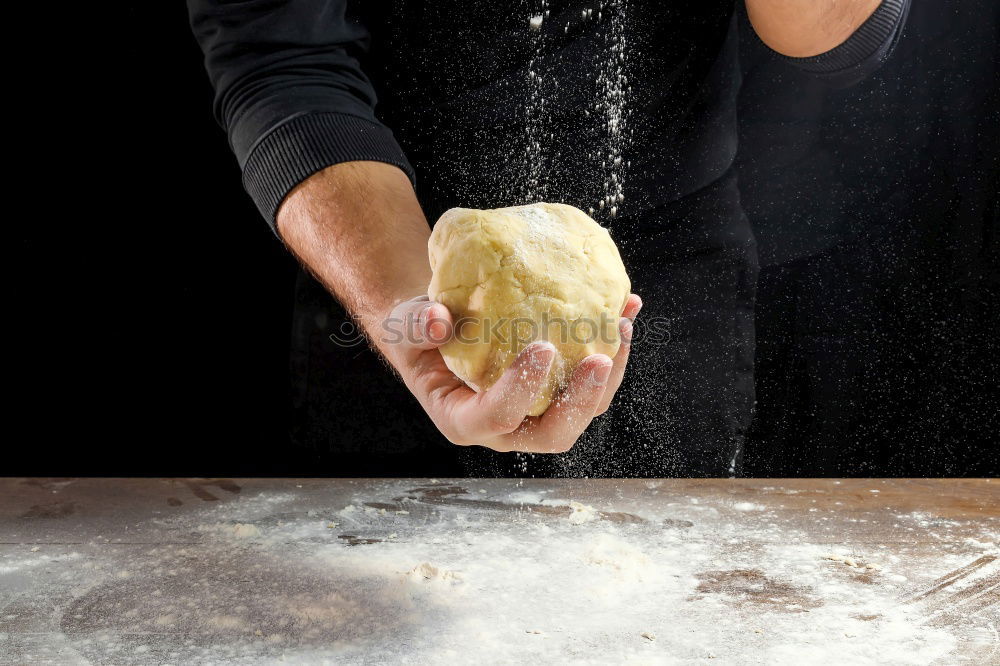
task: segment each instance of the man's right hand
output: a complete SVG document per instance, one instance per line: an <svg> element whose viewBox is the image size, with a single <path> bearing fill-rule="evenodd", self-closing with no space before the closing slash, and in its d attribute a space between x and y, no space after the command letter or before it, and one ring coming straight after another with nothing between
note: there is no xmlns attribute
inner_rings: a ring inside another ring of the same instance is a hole
<svg viewBox="0 0 1000 666"><path fill-rule="evenodd" d="M504 374L487 392L477 393L448 369L438 348L447 341L452 328L451 315L445 306L429 301L426 296L403 301L388 315L393 323L413 323L407 327L408 334L390 342L374 342L396 369L440 431L453 443L461 445L481 445L499 451L557 453L569 450L594 417L606 411L615 392L621 383L629 354L633 320L641 307L639 296L631 295L618 326L623 344L613 360L604 354L594 354L582 360L575 370L568 385L541 416L527 417L527 413L544 385L556 351L549 342L533 342L523 350Z"/></svg>

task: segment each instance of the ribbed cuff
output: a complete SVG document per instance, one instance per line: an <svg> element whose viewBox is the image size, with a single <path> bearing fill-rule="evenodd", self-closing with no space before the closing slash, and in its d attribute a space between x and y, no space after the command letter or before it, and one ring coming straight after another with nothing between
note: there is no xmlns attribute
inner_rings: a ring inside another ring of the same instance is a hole
<svg viewBox="0 0 1000 666"><path fill-rule="evenodd" d="M806 72L819 76L838 86L851 85L875 71L891 54L902 30L912 0L883 0L872 14L846 41L829 51L814 56L801 58L788 56L776 52L764 45L779 58Z"/></svg>
<svg viewBox="0 0 1000 666"><path fill-rule="evenodd" d="M413 182L414 171L390 130L381 124L351 115L336 113L311 113L291 118L266 135L254 148L247 160L243 172L244 187L272 228L276 230L275 219L280 204L292 189L313 174L333 164L359 160L384 162L401 168Z"/></svg>

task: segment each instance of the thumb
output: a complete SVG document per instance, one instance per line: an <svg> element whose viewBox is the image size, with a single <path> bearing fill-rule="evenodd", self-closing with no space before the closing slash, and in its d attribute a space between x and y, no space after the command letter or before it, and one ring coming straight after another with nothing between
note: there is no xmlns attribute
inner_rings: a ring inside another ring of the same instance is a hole
<svg viewBox="0 0 1000 666"><path fill-rule="evenodd" d="M390 315L389 323L401 333L400 343L412 349L423 350L436 348L449 341L453 334L453 321L448 308L423 296L403 302L396 306Z"/></svg>

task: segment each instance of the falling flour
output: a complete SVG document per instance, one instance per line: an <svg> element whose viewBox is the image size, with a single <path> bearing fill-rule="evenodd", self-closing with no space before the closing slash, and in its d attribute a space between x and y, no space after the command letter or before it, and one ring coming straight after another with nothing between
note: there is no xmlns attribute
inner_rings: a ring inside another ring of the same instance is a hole
<svg viewBox="0 0 1000 666"><path fill-rule="evenodd" d="M608 25L604 31L606 56L602 59L597 76L599 92L595 105L595 111L605 124L604 141L598 152L591 155L595 165L599 158L601 169L605 175L604 191L595 208L591 208L591 213L607 218L615 217L624 199L625 163L623 153L628 135L627 118L627 98L630 91L627 75L627 34L625 22L627 15L627 0L616 0L608 3ZM604 18L604 2L598 13L598 21Z"/></svg>
<svg viewBox="0 0 1000 666"><path fill-rule="evenodd" d="M526 158L526 174L523 199L527 202L550 200L552 187L548 179L551 157L554 153L571 148L589 161L589 170L602 175L601 186L593 201L566 201L580 207L599 220L607 220L616 216L625 197L626 160L624 154L630 132L628 125L628 98L631 91L627 75L628 57L628 43L626 26L627 0L607 0L582 10L578 19L564 25L564 32L568 33L575 22L584 24L581 29L600 43L595 62L580 65L591 67L596 93L590 109L585 111L585 119L596 120L601 124L596 139L587 147L555 145L551 110L552 102L567 92L559 87L569 84L549 74L543 63L549 38L541 28L549 15L549 0L541 0L528 20L529 28L534 35L534 52L527 69L528 99L525 110Z"/></svg>
<svg viewBox="0 0 1000 666"><path fill-rule="evenodd" d="M532 31L536 32L533 57L529 60L527 71L527 83L529 92L525 112L526 123L525 128L527 146L526 155L526 172L524 184L523 203L531 203L547 200L547 177L546 158L551 149L548 108L550 100L555 93L556 82L539 71L546 44L546 35L541 29L543 18L548 9L548 0L541 0L538 6L539 11L528 20Z"/></svg>

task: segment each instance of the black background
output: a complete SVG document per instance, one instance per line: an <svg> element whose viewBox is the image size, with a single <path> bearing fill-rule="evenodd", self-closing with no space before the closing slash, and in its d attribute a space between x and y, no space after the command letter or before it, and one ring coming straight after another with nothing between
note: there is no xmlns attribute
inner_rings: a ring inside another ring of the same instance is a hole
<svg viewBox="0 0 1000 666"><path fill-rule="evenodd" d="M211 112L211 92L182 2L136 3L117 14L80 16L81 24L67 26L75 49L54 55L36 75L55 94L35 107L48 118L39 135L56 143L32 183L31 212L18 223L10 283L15 313L8 356L9 428L15 433L2 473L59 475L195 474L283 473L279 452L286 440L287 351L295 267L241 188L239 169ZM37 17L38 25L52 25L64 17Z"/></svg>
<svg viewBox="0 0 1000 666"><path fill-rule="evenodd" d="M211 113L211 94L182 3L143 3L65 27L73 39L48 62L31 50L33 68L23 81L11 75L22 125L12 125L13 140L28 138L9 220L8 303L12 303L6 369L8 433L2 475L324 475L282 454L288 446L288 342L296 267L243 192L237 166ZM949 280L951 267L933 264L938 248L954 263L954 240L943 237L932 214L911 224L903 241L925 263L915 275L929 295L916 294L896 345L901 361L887 364L886 387L903 386L902 400L879 433L878 452L858 449L852 455L887 456L897 435L920 442L899 473L982 475L997 472L997 409L989 392L996 390L996 321L980 315L996 313L996 185L992 215L973 205L977 218L949 220L961 239L993 243L964 284L939 290L933 280ZM897 62L867 86L884 104L874 108L867 97L841 97L840 127L846 137L866 113L904 122L909 96L940 104L926 93L936 86L988 91L997 84L962 64L967 52L995 52L997 42L983 43L981 26L997 20L996 7L980 0L927 4L911 22L909 52L918 64ZM954 155L911 151L897 142L873 158L871 147L833 156L840 173L855 172L864 197L845 196L837 202L860 206L880 201L882 178L898 190L926 188L922 181L900 189L901 155L960 181L968 163L954 161ZM768 199L804 211L830 189L794 160L754 184L755 166L743 160L749 212L763 216ZM789 128L767 124L767 93L748 97L761 124L744 126L743 145L769 146ZM939 197L908 197L911 219ZM974 197L975 187L956 187L951 211ZM946 328L940 344L929 337L936 320L961 322ZM771 392L767 409L783 413L785 405ZM943 397L930 412L922 398L931 394ZM935 12L948 12L948 31L932 29L943 24ZM37 17L33 25L45 26L54 17ZM972 118L968 127L982 127L985 118ZM918 132L928 124L910 117ZM930 113L931 135L940 126ZM785 369L769 379L779 384Z"/></svg>

